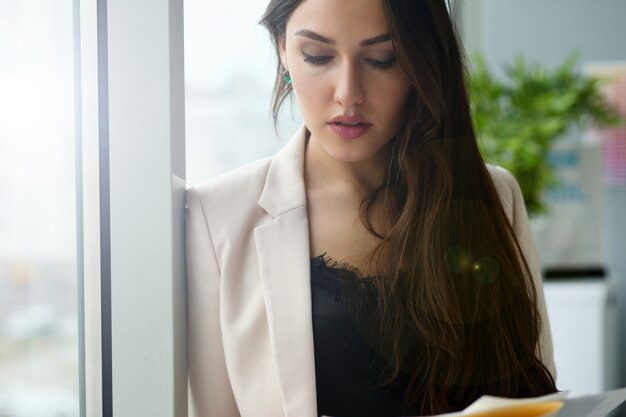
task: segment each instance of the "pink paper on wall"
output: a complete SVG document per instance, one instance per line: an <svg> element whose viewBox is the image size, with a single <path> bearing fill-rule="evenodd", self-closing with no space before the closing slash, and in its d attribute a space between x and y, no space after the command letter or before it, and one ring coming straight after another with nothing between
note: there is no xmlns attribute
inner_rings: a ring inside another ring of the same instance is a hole
<svg viewBox="0 0 626 417"><path fill-rule="evenodd" d="M604 181L609 185L615 185L626 186L626 125L617 127L597 130L592 135L602 143L603 165ZM626 62L598 62L587 65L587 73L593 76L600 77L603 81L602 90L608 102L615 106L623 117L626 118Z"/></svg>

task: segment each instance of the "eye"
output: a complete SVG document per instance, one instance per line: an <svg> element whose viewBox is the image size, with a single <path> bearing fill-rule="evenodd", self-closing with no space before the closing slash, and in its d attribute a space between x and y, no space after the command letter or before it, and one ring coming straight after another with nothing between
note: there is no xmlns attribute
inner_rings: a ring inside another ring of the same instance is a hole
<svg viewBox="0 0 626 417"><path fill-rule="evenodd" d="M309 55L303 52L304 57L304 61L310 63L314 65L322 65L328 62L334 58L333 56L323 55L317 56Z"/></svg>
<svg viewBox="0 0 626 417"><path fill-rule="evenodd" d="M379 69L387 69L392 67L397 61L397 57L392 57L392 58L385 60L369 59L365 60L373 66Z"/></svg>

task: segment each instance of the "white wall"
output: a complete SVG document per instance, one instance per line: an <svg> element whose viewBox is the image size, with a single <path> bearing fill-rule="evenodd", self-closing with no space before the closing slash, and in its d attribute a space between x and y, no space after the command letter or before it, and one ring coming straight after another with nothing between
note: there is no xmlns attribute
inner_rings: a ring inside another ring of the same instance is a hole
<svg viewBox="0 0 626 417"><path fill-rule="evenodd" d="M521 54L530 59L551 66L561 63L572 50L580 50L581 63L598 60L626 60L626 0L523 0L461 0L463 7L463 31L468 51L482 51L493 65L498 66L502 63L511 61L514 56Z"/></svg>

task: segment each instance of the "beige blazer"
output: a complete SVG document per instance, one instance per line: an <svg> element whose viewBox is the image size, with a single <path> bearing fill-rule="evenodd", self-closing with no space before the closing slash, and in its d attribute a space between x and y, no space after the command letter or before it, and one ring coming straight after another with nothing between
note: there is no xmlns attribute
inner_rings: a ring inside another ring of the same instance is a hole
<svg viewBox="0 0 626 417"><path fill-rule="evenodd" d="M187 194L187 252L190 416L197 417L317 417L312 325L309 240L305 190L303 174L305 131L303 126L276 156L263 159L188 189ZM490 167L490 172L534 274L540 310L544 323L541 352L545 364L554 373L551 339L545 306L537 256L520 190L517 183L509 172L499 167Z"/></svg>

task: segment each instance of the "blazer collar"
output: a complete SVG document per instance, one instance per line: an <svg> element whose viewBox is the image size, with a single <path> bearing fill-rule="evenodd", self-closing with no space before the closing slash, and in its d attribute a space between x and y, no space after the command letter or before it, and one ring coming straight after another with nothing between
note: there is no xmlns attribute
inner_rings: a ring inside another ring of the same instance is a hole
<svg viewBox="0 0 626 417"><path fill-rule="evenodd" d="M303 124L290 140L273 158L268 171L264 188L258 203L262 207L272 216L276 217L297 207L306 206L306 195L304 183L304 159L307 129Z"/></svg>
<svg viewBox="0 0 626 417"><path fill-rule="evenodd" d="M258 203L274 218L256 227L254 231L259 263L260 280L265 301L271 347L276 368L284 413L284 417L316 417L317 413L311 301L309 239L306 198L303 169L306 138L306 129L303 125L285 147L274 156L268 171L264 188Z"/></svg>

